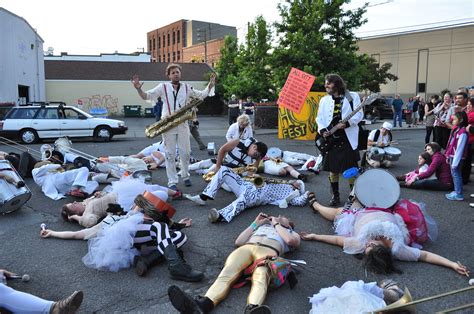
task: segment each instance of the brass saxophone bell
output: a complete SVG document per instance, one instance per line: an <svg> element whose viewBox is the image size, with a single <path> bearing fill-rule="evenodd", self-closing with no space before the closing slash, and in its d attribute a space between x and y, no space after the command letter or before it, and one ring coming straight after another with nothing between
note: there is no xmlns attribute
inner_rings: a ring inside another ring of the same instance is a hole
<svg viewBox="0 0 474 314"><path fill-rule="evenodd" d="M404 306L404 305L413 301L410 291L405 286L404 294L399 300L381 309L377 310L372 313L393 313L397 312L410 313L416 313L416 309L415 305L410 305Z"/></svg>

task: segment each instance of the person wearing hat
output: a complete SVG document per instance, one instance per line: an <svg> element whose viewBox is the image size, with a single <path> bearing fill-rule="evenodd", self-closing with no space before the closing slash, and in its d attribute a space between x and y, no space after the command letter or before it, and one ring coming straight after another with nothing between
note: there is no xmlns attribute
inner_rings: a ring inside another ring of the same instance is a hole
<svg viewBox="0 0 474 314"><path fill-rule="evenodd" d="M384 122L380 129L373 130L369 133L368 140L368 149L375 147L382 148L386 147L390 145L392 140L392 134L391 132L392 128L392 124L388 122ZM372 167L376 168L383 167L387 167L387 168L391 166L391 161L387 160L378 161L371 158L371 154L366 154L366 160L368 164Z"/></svg>
<svg viewBox="0 0 474 314"><path fill-rule="evenodd" d="M236 122L238 117L240 113L239 105L239 101L237 99L235 94L234 93L231 97L231 98L228 103L228 112L229 126Z"/></svg>

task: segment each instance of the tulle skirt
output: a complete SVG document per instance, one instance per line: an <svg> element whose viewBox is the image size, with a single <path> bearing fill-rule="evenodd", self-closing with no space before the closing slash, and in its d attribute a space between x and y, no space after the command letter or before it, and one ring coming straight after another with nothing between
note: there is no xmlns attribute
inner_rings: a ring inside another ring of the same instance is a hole
<svg viewBox="0 0 474 314"><path fill-rule="evenodd" d="M138 250L133 248L134 240L134 236L137 230L137 225L143 223L143 214L137 212L137 214L126 216L110 226L103 224L102 229L95 238L88 240L88 253L82 259L83 263L88 267L100 270L116 272L122 269L130 267L132 265L134 257L139 254Z"/></svg>
<svg viewBox="0 0 474 314"><path fill-rule="evenodd" d="M167 188L156 185L151 185L145 184L142 180L129 177L125 177L118 181L112 183L112 191L117 194L117 201L120 206L127 212L134 206L134 200L138 194L142 194L146 191L151 192L160 198L164 201L167 201Z"/></svg>

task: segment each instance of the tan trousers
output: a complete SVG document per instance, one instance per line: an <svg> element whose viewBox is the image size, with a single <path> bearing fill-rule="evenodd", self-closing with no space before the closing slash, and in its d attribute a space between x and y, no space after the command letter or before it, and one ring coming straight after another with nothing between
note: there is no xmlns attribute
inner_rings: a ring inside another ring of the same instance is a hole
<svg viewBox="0 0 474 314"><path fill-rule="evenodd" d="M257 259L268 256L276 256L276 252L270 248L254 245L244 245L233 251L228 257L224 267L216 280L206 293L205 296L212 300L215 306L226 297L233 285L240 277L243 270L253 263ZM247 304L261 305L265 300L270 277L269 272L267 267L256 267L252 276L252 283L251 290L247 299Z"/></svg>

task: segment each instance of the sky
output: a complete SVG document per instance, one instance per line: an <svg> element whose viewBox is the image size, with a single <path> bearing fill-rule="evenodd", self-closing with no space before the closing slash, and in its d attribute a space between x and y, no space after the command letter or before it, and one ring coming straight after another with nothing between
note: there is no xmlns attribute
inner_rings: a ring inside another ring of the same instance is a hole
<svg viewBox="0 0 474 314"><path fill-rule="evenodd" d="M53 46L55 56L65 51L69 54L89 54L96 55L102 53L131 53L146 48L146 33L160 27L181 19L197 20L229 25L237 27L239 39L245 35L247 22L253 22L258 15L262 15L269 22L280 20L277 8L278 0L203 0L197 1L183 0L177 1L149 0L34 0L0 0L0 6L26 19L44 40L44 51ZM356 8L367 2L371 3L366 14L369 22L356 31L357 35L362 37L417 28L421 28L447 23L474 22L474 0L354 0L346 6L349 10Z"/></svg>

